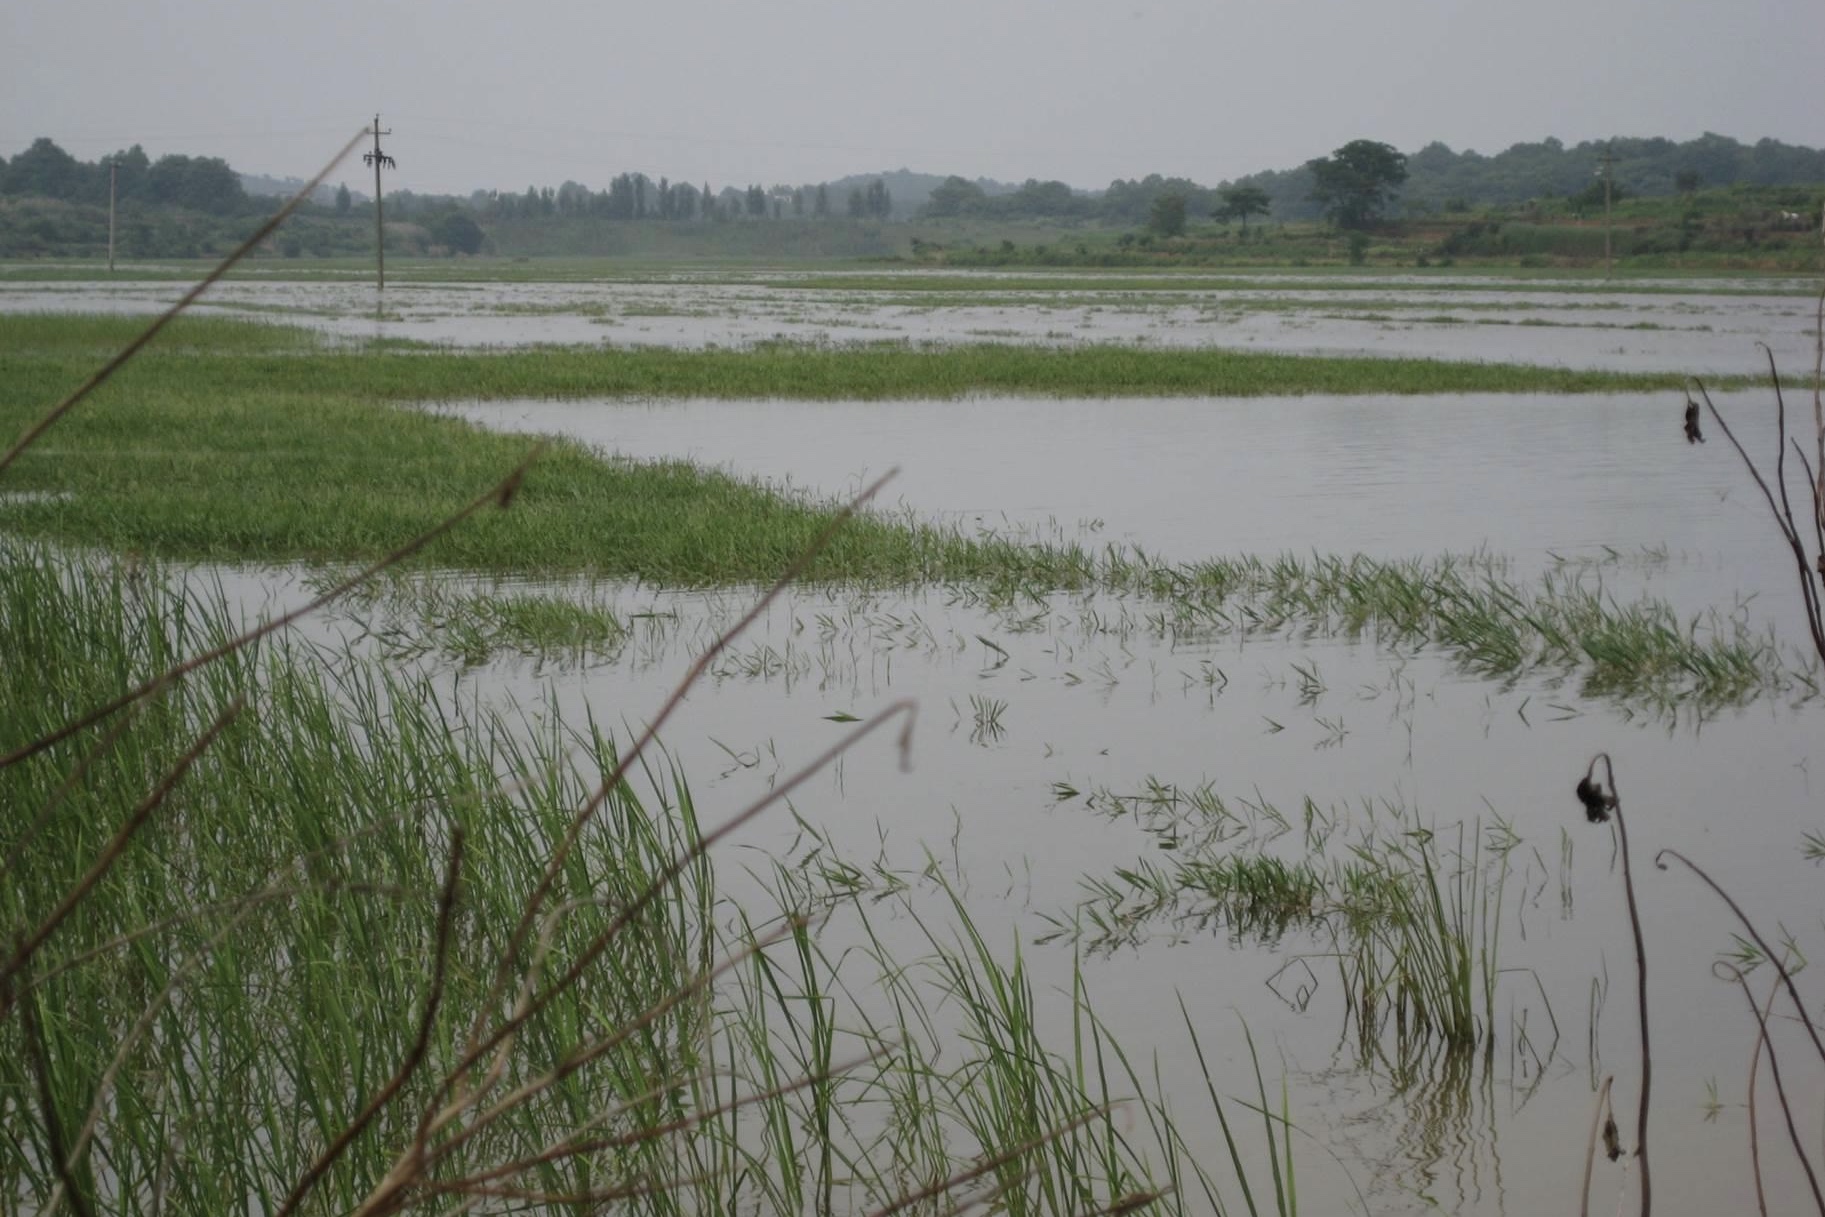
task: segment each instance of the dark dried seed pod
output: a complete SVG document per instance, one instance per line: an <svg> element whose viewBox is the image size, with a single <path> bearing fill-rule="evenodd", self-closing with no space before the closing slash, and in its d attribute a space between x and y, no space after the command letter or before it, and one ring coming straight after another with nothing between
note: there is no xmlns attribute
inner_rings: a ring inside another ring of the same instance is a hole
<svg viewBox="0 0 1825 1217"><path fill-rule="evenodd" d="M1592 823L1607 822L1613 802L1598 784L1587 774L1577 782L1576 794L1585 811L1588 821Z"/></svg>

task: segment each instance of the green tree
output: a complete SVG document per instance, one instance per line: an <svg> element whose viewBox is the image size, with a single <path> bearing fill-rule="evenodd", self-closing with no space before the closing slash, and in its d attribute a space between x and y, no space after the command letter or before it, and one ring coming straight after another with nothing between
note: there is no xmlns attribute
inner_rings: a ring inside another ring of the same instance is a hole
<svg viewBox="0 0 1825 1217"><path fill-rule="evenodd" d="M484 232L473 218L464 211L452 210L439 217L431 223L430 230L433 241L453 251L472 255L480 252L484 242Z"/></svg>
<svg viewBox="0 0 1825 1217"><path fill-rule="evenodd" d="M930 217L951 217L972 214L984 210L986 206L986 196L980 185L953 174L931 192L923 212Z"/></svg>
<svg viewBox="0 0 1825 1217"><path fill-rule="evenodd" d="M890 217L892 206L891 195L883 179L877 178L868 185L865 196L865 209L867 214L874 218L884 220Z"/></svg>
<svg viewBox="0 0 1825 1217"><path fill-rule="evenodd" d="M335 212L338 216L348 216L352 209L352 195L345 184L340 184L336 193L334 202Z"/></svg>
<svg viewBox="0 0 1825 1217"><path fill-rule="evenodd" d="M1266 215L1270 213L1271 203L1268 194L1258 186L1247 184L1239 184L1221 188L1219 192L1220 204L1213 215L1221 220L1240 219L1244 234L1247 230L1249 215Z"/></svg>
<svg viewBox="0 0 1825 1217"><path fill-rule="evenodd" d="M40 137L10 162L0 183L0 193L72 200L78 199L83 184L84 166L49 138Z"/></svg>
<svg viewBox="0 0 1825 1217"><path fill-rule="evenodd" d="M1306 163L1314 178L1311 198L1323 207L1328 218L1340 228L1361 229L1374 224L1407 176L1406 157L1390 145L1368 140L1355 140L1338 149L1329 157L1314 159Z"/></svg>
<svg viewBox="0 0 1825 1217"><path fill-rule="evenodd" d="M1175 192L1168 192L1157 197L1152 204L1148 224L1150 231L1162 237L1175 237L1183 234L1186 224L1187 201L1185 195Z"/></svg>

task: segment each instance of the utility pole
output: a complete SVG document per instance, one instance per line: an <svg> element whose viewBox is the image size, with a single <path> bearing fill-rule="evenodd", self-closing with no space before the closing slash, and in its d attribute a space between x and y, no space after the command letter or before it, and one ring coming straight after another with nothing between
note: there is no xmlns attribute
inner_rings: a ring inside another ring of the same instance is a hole
<svg viewBox="0 0 1825 1217"><path fill-rule="evenodd" d="M1612 149L1607 145L1601 160L1601 174L1604 180L1605 218L1604 234L1605 238L1605 273L1606 279L1612 275L1612 231L1611 224L1612 190L1614 157Z"/></svg>
<svg viewBox="0 0 1825 1217"><path fill-rule="evenodd" d="M118 163L111 159L109 163L110 185L108 242L108 268L111 274L115 269L115 238L116 192Z"/></svg>
<svg viewBox="0 0 1825 1217"><path fill-rule="evenodd" d="M380 125L380 115L376 113L372 133L374 142L372 151L364 154L363 160L372 165L375 173L375 196L377 272L377 290L384 293L384 232L382 200L381 170L383 166L396 169L396 163L392 157L383 153L380 144L380 135L391 134L390 129L383 131Z"/></svg>

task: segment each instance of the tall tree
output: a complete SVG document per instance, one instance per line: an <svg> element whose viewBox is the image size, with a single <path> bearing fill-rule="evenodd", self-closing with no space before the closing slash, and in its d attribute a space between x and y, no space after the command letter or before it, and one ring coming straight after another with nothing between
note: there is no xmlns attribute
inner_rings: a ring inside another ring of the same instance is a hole
<svg viewBox="0 0 1825 1217"><path fill-rule="evenodd" d="M1219 220L1239 219L1246 234L1249 215L1267 215L1270 210L1270 200L1265 190L1251 184L1238 184L1219 189L1220 204L1214 214Z"/></svg>
<svg viewBox="0 0 1825 1217"><path fill-rule="evenodd" d="M1355 140L1336 150L1331 156L1307 161L1307 167L1313 175L1312 199L1323 206L1328 217L1340 228L1357 229L1368 227L1379 219L1384 208L1393 199L1396 188L1407 179L1406 156L1388 144L1367 140Z"/></svg>
<svg viewBox="0 0 1825 1217"><path fill-rule="evenodd" d="M979 185L959 176L953 175L932 191L925 205L924 214L931 217L960 216L986 210L986 194Z"/></svg>
<svg viewBox="0 0 1825 1217"><path fill-rule="evenodd" d="M1148 225L1150 230L1162 237L1175 237L1183 234L1186 224L1187 203L1185 195L1175 192L1168 192L1157 197L1152 204Z"/></svg>

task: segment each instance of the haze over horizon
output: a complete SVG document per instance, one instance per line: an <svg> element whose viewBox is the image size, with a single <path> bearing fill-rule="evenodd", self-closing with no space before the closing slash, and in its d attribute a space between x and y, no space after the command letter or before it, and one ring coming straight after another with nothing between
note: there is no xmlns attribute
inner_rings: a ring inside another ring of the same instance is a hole
<svg viewBox="0 0 1825 1217"><path fill-rule="evenodd" d="M1082 0L933 0L915 9L833 0L628 6L540 0L514 5L323 0L304 16L268 3L168 0L156 6L15 0L0 13L0 60L8 95L0 116L0 155L11 157L44 135L85 161L137 143L149 153L223 156L241 173L308 177L378 110L399 166L387 188L452 194L578 181L599 189L624 170L721 185L812 182L898 168L1005 180L1058 179L1086 189L1155 172L1211 184L1263 170L1290 168L1359 137L1412 151L1434 141L1491 155L1517 142L1716 134L1819 146L1813 62L1825 39L1825 7L1796 0L1758 0L1730 7L1692 0L1469 6L1441 0L1280 4L1137 0L1116 7ZM365 170L353 157L330 177L360 188Z"/></svg>

